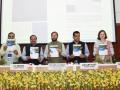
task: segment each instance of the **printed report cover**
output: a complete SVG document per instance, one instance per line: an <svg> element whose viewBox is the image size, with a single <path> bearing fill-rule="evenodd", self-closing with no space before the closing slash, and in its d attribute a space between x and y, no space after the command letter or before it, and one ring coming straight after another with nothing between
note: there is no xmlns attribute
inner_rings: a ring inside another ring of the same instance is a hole
<svg viewBox="0 0 120 90"><path fill-rule="evenodd" d="M8 40L7 41L7 46L11 46L15 45L15 40L10 39Z"/></svg>
<svg viewBox="0 0 120 90"><path fill-rule="evenodd" d="M73 44L73 55L76 56L80 56L82 47L81 48L81 44Z"/></svg>
<svg viewBox="0 0 120 90"><path fill-rule="evenodd" d="M108 51L107 46L106 44L99 44L99 55L108 55Z"/></svg>
<svg viewBox="0 0 120 90"><path fill-rule="evenodd" d="M31 59L38 59L39 57L39 47L30 47L30 55Z"/></svg>
<svg viewBox="0 0 120 90"><path fill-rule="evenodd" d="M50 57L59 57L58 49L58 45L50 45L50 49L49 47L50 51Z"/></svg>

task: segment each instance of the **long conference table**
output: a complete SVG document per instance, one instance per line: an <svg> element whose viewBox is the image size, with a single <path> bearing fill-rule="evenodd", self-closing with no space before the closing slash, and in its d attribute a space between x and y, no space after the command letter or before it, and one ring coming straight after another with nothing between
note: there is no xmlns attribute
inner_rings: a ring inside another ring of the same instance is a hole
<svg viewBox="0 0 120 90"><path fill-rule="evenodd" d="M7 72L13 72L14 73L14 72L54 72L54 71L67 71L67 70L78 71L78 70L91 70L91 69L95 69L96 70L97 69L97 70L102 70L102 69L112 69L112 70L116 70L117 68L120 68L120 63L119 62L114 64L82 63L81 64L65 64L65 63L52 63L47 65L31 65L31 64L12 64L8 66L8 65L0 65L0 73L8 71ZM41 87L36 87L39 88L39 89L34 89L34 90L120 90L120 85L119 84L117 86L114 86L112 88L109 88L109 87L102 87L102 89L101 89L101 87L98 86L98 87L91 87L90 88L85 86L85 87L78 87L78 89L68 89L67 87L66 89L63 88L63 89L62 88L60 89L60 88L59 89L58 88L57 89L45 89L43 88L44 86L42 86L42 89L40 89ZM0 90L6 90L6 89L4 89L5 87L0 88ZM28 88L24 89L21 87L22 89L19 90L28 90ZM17 89L8 89L8 90L17 90ZM29 89L29 90L33 90L33 89ZM69 87L69 88L72 88L72 87ZM47 88L47 87L44 87ZM11 88L9 87L9 88ZM86 71L85 72L86 72ZM67 83L67 82L66 83ZM50 84L50 83L49 84Z"/></svg>
<svg viewBox="0 0 120 90"><path fill-rule="evenodd" d="M119 63L117 64L103 64L89 63L75 64L77 65L73 64L69 64L61 63L62 64L58 63L54 63L56 64L53 63L52 64L46 65L38 65L24 64L18 64L4 65L0 65L0 72L9 71L13 72L16 71L14 72L20 71L35 72L43 72L56 71L60 71L71 70L75 71L79 70L83 70L96 69L109 69L107 68L115 69L120 68L120 64Z"/></svg>

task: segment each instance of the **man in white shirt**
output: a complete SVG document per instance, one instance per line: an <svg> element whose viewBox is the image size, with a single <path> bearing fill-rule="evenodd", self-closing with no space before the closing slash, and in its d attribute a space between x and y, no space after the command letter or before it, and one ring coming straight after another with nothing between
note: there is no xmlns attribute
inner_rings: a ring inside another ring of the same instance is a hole
<svg viewBox="0 0 120 90"><path fill-rule="evenodd" d="M78 31L74 31L73 34L73 42L69 43L69 44L66 49L67 57L69 62L78 63L83 63L88 61L86 59L89 55L89 51L87 46L85 42L80 41L80 32ZM76 47L78 48L74 48L74 46Z"/></svg>
<svg viewBox="0 0 120 90"><path fill-rule="evenodd" d="M46 45L45 51L44 54L45 59L49 60L48 61L48 63L65 63L65 60L63 60L63 57L67 56L66 55L64 44L60 42L56 39L58 39L58 33L57 32L53 32L52 31L51 36L52 41Z"/></svg>
<svg viewBox="0 0 120 90"><path fill-rule="evenodd" d="M43 51L41 46L37 44L37 39L36 35L31 35L30 38L30 44L26 45L23 49L22 56L23 61L25 61L27 63L32 63L36 65L40 64L42 62L43 58Z"/></svg>
<svg viewBox="0 0 120 90"><path fill-rule="evenodd" d="M20 56L21 56L21 52L20 47L16 42L15 38L15 34L12 32L11 31L8 35L8 38L6 43L2 45L0 51L1 57L4 61L5 59L5 61L7 65L15 63L17 63Z"/></svg>

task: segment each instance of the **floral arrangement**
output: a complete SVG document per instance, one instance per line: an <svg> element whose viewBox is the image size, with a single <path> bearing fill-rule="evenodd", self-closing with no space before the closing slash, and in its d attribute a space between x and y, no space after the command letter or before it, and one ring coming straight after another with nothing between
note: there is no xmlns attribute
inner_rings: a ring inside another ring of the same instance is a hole
<svg viewBox="0 0 120 90"><path fill-rule="evenodd" d="M0 73L0 90L95 90L93 89L98 90L118 90L116 89L120 90L119 85L120 87L120 70L118 69L115 70L111 69L104 69L100 70L93 70L79 71L73 72L75 71L71 71L59 72L61 71L53 72L4 72Z"/></svg>

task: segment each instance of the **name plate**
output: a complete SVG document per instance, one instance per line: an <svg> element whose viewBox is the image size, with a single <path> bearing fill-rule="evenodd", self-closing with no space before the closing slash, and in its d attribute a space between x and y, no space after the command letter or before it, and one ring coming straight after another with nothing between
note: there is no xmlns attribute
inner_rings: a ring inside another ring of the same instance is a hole
<svg viewBox="0 0 120 90"><path fill-rule="evenodd" d="M10 64L10 70L28 70L28 65L26 64Z"/></svg>
<svg viewBox="0 0 120 90"><path fill-rule="evenodd" d="M98 69L98 63L80 63L80 69Z"/></svg>
<svg viewBox="0 0 120 90"><path fill-rule="evenodd" d="M117 68L120 68L120 62L116 62Z"/></svg>
<svg viewBox="0 0 120 90"><path fill-rule="evenodd" d="M58 71L62 71L66 70L66 64L64 63L49 63L48 66L48 70Z"/></svg>
<svg viewBox="0 0 120 90"><path fill-rule="evenodd" d="M76 71L77 70L77 66L75 65L73 65L73 71Z"/></svg>

